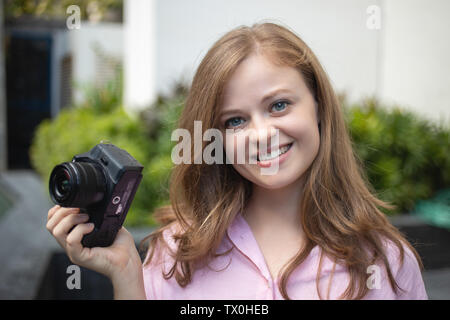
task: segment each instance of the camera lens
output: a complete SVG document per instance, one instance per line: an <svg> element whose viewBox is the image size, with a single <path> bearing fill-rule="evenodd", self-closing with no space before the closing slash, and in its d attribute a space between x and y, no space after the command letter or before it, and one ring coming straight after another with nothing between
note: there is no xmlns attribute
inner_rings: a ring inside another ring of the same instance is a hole
<svg viewBox="0 0 450 320"><path fill-rule="evenodd" d="M70 174L68 170L63 168L55 173L55 192L58 198L61 199L67 198L67 197L70 193L71 188Z"/></svg>
<svg viewBox="0 0 450 320"><path fill-rule="evenodd" d="M75 207L84 208L102 200L106 192L106 182L102 167L94 163L86 162L67 162L56 166L53 170L50 176L49 189L52 200L59 205L66 207Z"/></svg>

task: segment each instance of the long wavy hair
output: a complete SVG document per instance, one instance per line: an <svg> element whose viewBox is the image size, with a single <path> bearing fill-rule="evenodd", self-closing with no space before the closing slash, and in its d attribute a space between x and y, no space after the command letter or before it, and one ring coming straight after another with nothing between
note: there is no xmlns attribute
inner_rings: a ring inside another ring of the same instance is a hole
<svg viewBox="0 0 450 320"><path fill-rule="evenodd" d="M393 277L383 240L391 240L399 249L402 264L404 253L403 243L414 253L421 269L423 265L417 252L405 238L389 221L380 208L391 210L394 206L379 199L364 173L362 162L354 152L340 103L325 72L311 49L289 28L272 23L257 23L250 27L240 26L223 35L209 50L201 62L192 81L178 125L194 135L194 120L201 121L203 132L209 128L219 128L218 117L225 85L233 72L246 57L256 52L266 55L275 64L296 68L303 77L309 89L318 103L320 122L320 145L318 153L314 161L304 174L304 187L299 215L307 239L304 247L284 266L280 283L280 292L285 299L289 299L287 284L289 276L307 257L316 244L322 249L320 260L324 254L347 267L350 281L347 290L338 298L361 299L367 294L367 267L377 261L385 265L391 288L397 293L400 288ZM228 228L239 211L243 211L252 193L252 183L241 176L230 164L226 164L225 154L223 164L179 164L173 168L170 178L170 205L158 208L153 214L161 226L140 243L148 247L146 265L152 260L157 245L161 243L165 248L169 248L162 233L175 224L180 227L173 237L178 249L172 252L174 263L171 269L163 274L166 280L174 276L181 288L189 284L196 269L218 256L229 253L216 252ZM319 262L316 281L318 296L322 299L319 287L321 267ZM191 143L191 153L195 158L203 156Z"/></svg>

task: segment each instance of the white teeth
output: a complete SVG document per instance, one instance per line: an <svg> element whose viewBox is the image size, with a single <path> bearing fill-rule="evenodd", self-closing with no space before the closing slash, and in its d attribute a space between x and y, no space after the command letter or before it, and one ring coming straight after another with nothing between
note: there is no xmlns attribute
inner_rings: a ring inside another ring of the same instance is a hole
<svg viewBox="0 0 450 320"><path fill-rule="evenodd" d="M291 145L291 144L284 146L277 150L272 151L271 153L263 156L264 155L259 155L259 160L262 161L266 161L271 160L288 151Z"/></svg>
<svg viewBox="0 0 450 320"><path fill-rule="evenodd" d="M266 155L267 156L260 156L260 159L261 161L265 161L273 159L277 157L281 154L279 150L277 151L276 151Z"/></svg>

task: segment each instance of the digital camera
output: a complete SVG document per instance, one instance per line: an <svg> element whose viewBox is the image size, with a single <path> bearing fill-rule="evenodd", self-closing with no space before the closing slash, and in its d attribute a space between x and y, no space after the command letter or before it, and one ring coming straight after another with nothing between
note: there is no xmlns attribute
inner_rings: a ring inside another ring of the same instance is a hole
<svg viewBox="0 0 450 320"><path fill-rule="evenodd" d="M83 237L82 244L86 247L106 247L112 244L125 219L142 177L143 166L126 151L108 143L99 143L88 152L74 156L71 162L65 162L55 166L50 175L49 188L51 199L57 204L63 207L81 208L81 212L89 214L89 222L94 223L94 230Z"/></svg>

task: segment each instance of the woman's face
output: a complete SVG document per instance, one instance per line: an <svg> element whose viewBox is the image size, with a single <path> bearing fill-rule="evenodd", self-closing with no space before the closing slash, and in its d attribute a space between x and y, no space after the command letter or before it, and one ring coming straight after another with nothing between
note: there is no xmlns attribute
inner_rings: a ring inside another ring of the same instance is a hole
<svg viewBox="0 0 450 320"><path fill-rule="evenodd" d="M243 61L235 71L225 87L223 103L221 107L220 120L220 129L223 133L225 150L227 157L237 171L248 180L262 187L271 189L280 188L287 186L299 180L312 163L318 152L320 141L318 126L319 120L317 106L313 96L306 85L300 73L294 68L272 64L264 55L254 54ZM244 151L245 161L238 161L239 152ZM278 135L278 144L269 149L271 144L275 143ZM264 149L269 157L260 154Z"/></svg>

